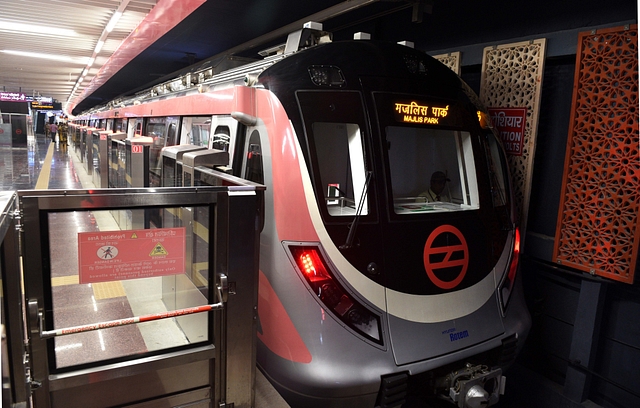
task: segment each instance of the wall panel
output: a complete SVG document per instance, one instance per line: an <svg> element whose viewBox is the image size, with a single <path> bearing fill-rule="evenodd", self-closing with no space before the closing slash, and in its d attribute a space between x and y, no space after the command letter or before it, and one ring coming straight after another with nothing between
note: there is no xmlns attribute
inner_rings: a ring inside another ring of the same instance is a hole
<svg viewBox="0 0 640 408"><path fill-rule="evenodd" d="M523 152L521 156L509 155L508 159L513 180L516 204L520 218L521 229L525 232L528 206L536 142L539 112L546 48L546 38L529 41L489 47L484 48L480 94L480 99L488 108L527 107L527 120L523 143Z"/></svg>
<svg viewBox="0 0 640 408"><path fill-rule="evenodd" d="M579 37L573 98L572 115L568 137L562 190L556 232L553 260L560 264L593 274L632 284L638 255L640 196L640 156L638 130L638 52L637 25L581 33Z"/></svg>

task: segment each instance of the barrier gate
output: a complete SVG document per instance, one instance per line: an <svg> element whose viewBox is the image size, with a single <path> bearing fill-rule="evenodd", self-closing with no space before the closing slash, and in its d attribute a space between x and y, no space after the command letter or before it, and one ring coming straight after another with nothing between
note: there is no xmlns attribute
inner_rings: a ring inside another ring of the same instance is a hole
<svg viewBox="0 0 640 408"><path fill-rule="evenodd" d="M253 407L254 401L259 234L257 229L264 188L253 183L242 185L217 187L143 189L51 190L23 191L0 194L0 222L2 290L2 322L6 332L6 350L3 354L3 401L14 407L59 408L114 407L150 408L155 407ZM144 228L122 229L110 216L113 209L140 211L156 218ZM166 277L177 283L173 292L166 293ZM183 291L189 295L189 305L183 308ZM24 298L19 288L24 284Z"/></svg>

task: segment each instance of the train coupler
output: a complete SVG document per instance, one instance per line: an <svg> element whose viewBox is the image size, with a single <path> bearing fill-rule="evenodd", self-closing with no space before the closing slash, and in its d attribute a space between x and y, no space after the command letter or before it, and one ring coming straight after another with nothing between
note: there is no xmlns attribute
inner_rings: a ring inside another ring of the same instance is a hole
<svg viewBox="0 0 640 408"><path fill-rule="evenodd" d="M476 365L468 364L462 369L454 371L439 379L439 387L448 388L448 397L460 408L473 408L488 407L497 403L500 397L504 392L506 377L502 376L502 371L500 368L490 369L485 365Z"/></svg>

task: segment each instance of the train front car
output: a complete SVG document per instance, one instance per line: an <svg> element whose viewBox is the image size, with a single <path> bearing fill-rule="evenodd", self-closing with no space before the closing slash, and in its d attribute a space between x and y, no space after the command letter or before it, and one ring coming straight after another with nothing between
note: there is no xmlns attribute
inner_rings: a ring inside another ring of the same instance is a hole
<svg viewBox="0 0 640 408"><path fill-rule="evenodd" d="M327 43L296 53L265 70L257 81L276 97L291 122L295 136L286 131L270 136L271 176L274 224L267 223L262 238L259 314L260 318L258 361L265 374L293 407L395 406L413 398L447 398L457 407L494 405L504 386L502 369L512 362L528 331L531 321L515 281L519 238L514 222L505 156L495 135L479 124L481 115L467 86L449 69L421 52L400 45L360 41ZM299 169L278 164L285 155L299 165ZM301 184L304 195L296 191L297 183Z"/></svg>

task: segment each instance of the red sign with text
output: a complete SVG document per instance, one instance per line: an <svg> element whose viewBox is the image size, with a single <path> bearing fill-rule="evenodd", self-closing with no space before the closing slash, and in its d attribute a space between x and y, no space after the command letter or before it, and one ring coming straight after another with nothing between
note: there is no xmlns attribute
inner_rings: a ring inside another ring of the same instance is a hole
<svg viewBox="0 0 640 408"><path fill-rule="evenodd" d="M525 134L527 109L525 107L521 108L488 108L490 114L493 126L498 132L502 140L506 153L515 156L522 156L523 152L524 138Z"/></svg>
<svg viewBox="0 0 640 408"><path fill-rule="evenodd" d="M79 284L82 284L133 279L180 274L185 272L186 230L183 226L178 228L168 228L99 232L78 233Z"/></svg>

